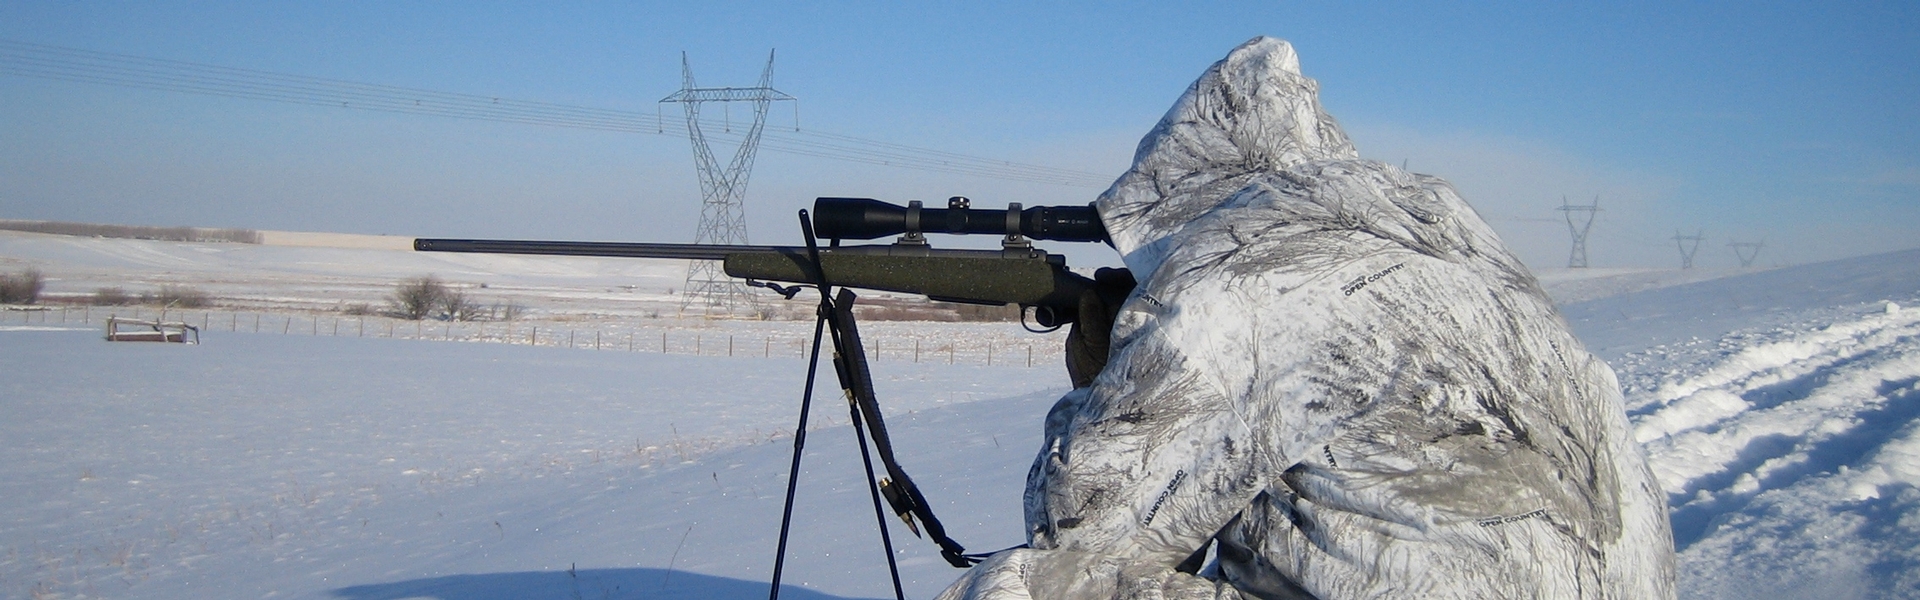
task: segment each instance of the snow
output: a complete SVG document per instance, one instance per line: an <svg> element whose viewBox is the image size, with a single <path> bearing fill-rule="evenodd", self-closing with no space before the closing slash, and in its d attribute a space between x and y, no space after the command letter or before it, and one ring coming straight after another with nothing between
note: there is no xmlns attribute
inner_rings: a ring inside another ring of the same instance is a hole
<svg viewBox="0 0 1920 600"><path fill-rule="evenodd" d="M58 313L0 310L0 597L93 598L761 598L766 593L804 362L796 358L593 351L519 345L208 331L201 346L104 343L96 326L60 325ZM1913 597L1920 574L1920 312L1902 309L1920 302L1920 252L1910 251L1695 281L1648 289L1596 287L1562 309L1574 330L1618 371L1638 437L1669 496L1685 597ZM1067 385L1056 354L1035 368L881 360L874 372L901 457L957 540L980 552L1023 542L1020 496L1046 411ZM253 291L305 305L328 306L331 276L361 281L369 298L431 257L391 251L169 243L0 234L0 270L35 264L61 289L80 293L131 277ZM892 596L844 410L828 384L817 394L783 598L875 598ZM653 266L530 261L468 268L503 285L540 278L590 313L625 310L615 289ZM931 547L892 522L908 597L929 598L959 575ZM875 335L1039 340L1008 324L868 324ZM742 335L789 333L806 322L721 323ZM697 327L667 319L621 318L631 328Z"/></svg>
<svg viewBox="0 0 1920 600"><path fill-rule="evenodd" d="M190 597L207 588L229 597L272 594L319 597L349 587L478 572L624 568L597 576L616 585L655 584L635 566L667 567L755 582L767 575L803 361L593 352L497 345L252 334L210 335L203 346L104 343L90 330L1 332L0 361L9 372L59 375L9 379L0 463L6 552L0 596L21 597L39 586L91 596ZM1021 466L975 486L967 511L945 510L968 539L1013 545L1020 530L982 531L967 519L1019 511L1020 477L1036 436L990 430L939 409L993 399L1001 407L976 409L987 425L1040 418L1063 377L1036 369L886 363L876 385L894 413L896 436L921 442L939 440L941 451L1016 455ZM873 543L871 521L857 520L857 471L835 392L821 390L805 484L833 485L804 490L793 581L824 592L881 592L870 568L840 583L820 578L850 568L832 557L859 554ZM929 449L922 445L901 458L911 469ZM845 550L807 551L843 537ZM945 477L929 491L954 489ZM854 567L871 567L871 551Z"/></svg>
<svg viewBox="0 0 1920 600"><path fill-rule="evenodd" d="M1568 307L1567 312L1589 343L1614 351L1637 433L1669 498L1684 597L1741 598L1764 592L1773 596L1839 598L1914 597L1920 588L1920 418L1920 316L1897 308L1920 294L1920 253L1909 251L1779 270L1604 299Z"/></svg>

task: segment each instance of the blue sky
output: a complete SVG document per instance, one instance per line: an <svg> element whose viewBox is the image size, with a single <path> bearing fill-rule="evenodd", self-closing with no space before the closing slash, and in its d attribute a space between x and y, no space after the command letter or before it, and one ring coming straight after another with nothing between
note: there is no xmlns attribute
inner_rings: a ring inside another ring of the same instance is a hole
<svg viewBox="0 0 1920 600"><path fill-rule="evenodd" d="M1920 245L1920 9L1911 3L1516 3L1512 4L1225 2L1195 8L1173 3L958 3L942 6L889 3L141 3L0 2L0 39L382 84L646 112L679 86L682 50L702 85L752 85L770 47L779 49L773 86L798 97L800 127L902 144L1119 175L1138 140L1197 75L1235 46L1258 34L1288 39L1363 155L1449 178L1530 265L1564 266L1568 235L1555 210L1562 196L1602 203L1589 247L1593 266L1676 266L1675 230L1706 232L1700 266L1735 266L1728 241L1766 241L1760 264L1802 263ZM0 75L0 218L463 236L689 241L698 215L699 189L685 139L336 109ZM1101 190L1021 183L762 153L749 190L749 223L757 243L794 243L793 211L821 195L871 196L896 201L968 195L980 205L1086 203ZM782 107L771 126L793 126L793 111Z"/></svg>

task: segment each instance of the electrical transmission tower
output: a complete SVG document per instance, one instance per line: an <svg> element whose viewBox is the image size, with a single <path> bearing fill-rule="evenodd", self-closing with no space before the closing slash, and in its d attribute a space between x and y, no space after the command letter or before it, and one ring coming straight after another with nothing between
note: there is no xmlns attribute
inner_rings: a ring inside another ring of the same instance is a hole
<svg viewBox="0 0 1920 600"><path fill-rule="evenodd" d="M1694 256L1704 238L1704 232L1702 231L1693 236L1686 236L1676 231L1675 240L1681 256L1683 269L1691 269L1694 265Z"/></svg>
<svg viewBox="0 0 1920 600"><path fill-rule="evenodd" d="M1764 240L1760 242L1731 242L1727 245L1733 248L1741 263L1741 268L1750 268L1757 256L1759 252L1764 246Z"/></svg>
<svg viewBox="0 0 1920 600"><path fill-rule="evenodd" d="M1591 205L1570 205L1563 195L1563 206L1557 210L1564 212L1572 238L1572 246L1568 264L1568 268L1588 268L1587 247L1586 243L1595 214L1599 212L1597 195ZM1579 215L1577 224L1575 215Z"/></svg>
<svg viewBox="0 0 1920 600"><path fill-rule="evenodd" d="M703 195L701 215L694 244L744 245L749 243L744 212L745 192L770 103L776 101L792 101L796 98L769 87L775 54L771 51L758 86L748 88L732 87L698 88L683 51L683 88L659 101L663 103L680 103L683 108ZM692 261L684 286L683 309L701 303L703 311L729 313L739 309L753 310L757 305L750 290L744 283L725 275L717 261ZM731 103L742 102L752 103L754 117L729 163L723 167L715 158L699 120L701 105L709 102Z"/></svg>

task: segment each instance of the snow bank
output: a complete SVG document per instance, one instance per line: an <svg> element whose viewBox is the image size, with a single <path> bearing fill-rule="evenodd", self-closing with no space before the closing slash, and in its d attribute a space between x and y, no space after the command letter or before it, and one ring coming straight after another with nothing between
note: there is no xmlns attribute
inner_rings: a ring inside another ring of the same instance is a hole
<svg viewBox="0 0 1920 600"><path fill-rule="evenodd" d="M1884 309L1888 302L1851 306L1855 314L1836 321L1793 324L1731 334L1722 342L1731 346L1704 360L1648 359L1670 348L1660 347L1627 358L1640 367L1636 377L1665 379L1633 394L1636 432L1663 487L1669 492L1676 541L1681 550L1683 596L1709 598L1789 597L1846 598L1911 597L1920 585L1920 411L1920 315ZM1684 343L1671 350L1687 355Z"/></svg>

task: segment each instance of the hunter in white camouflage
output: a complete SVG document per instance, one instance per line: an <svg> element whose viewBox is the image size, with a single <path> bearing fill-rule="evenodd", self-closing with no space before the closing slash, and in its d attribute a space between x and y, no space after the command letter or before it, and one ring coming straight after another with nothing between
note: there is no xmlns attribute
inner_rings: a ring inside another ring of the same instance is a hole
<svg viewBox="0 0 1920 600"><path fill-rule="evenodd" d="M1067 394L1047 417L1045 444L1029 475L1025 505L1030 547L1004 552L973 568L941 596L948 599L1055 598L1671 598L1675 560L1663 496L1630 436L1615 375L1576 340L1537 283L1448 183L1359 156L1317 99L1317 83L1302 76L1290 44L1263 37L1241 46L1206 72L1141 143L1132 168L1095 203L1138 285L1115 316L1109 361L1090 385Z"/></svg>

